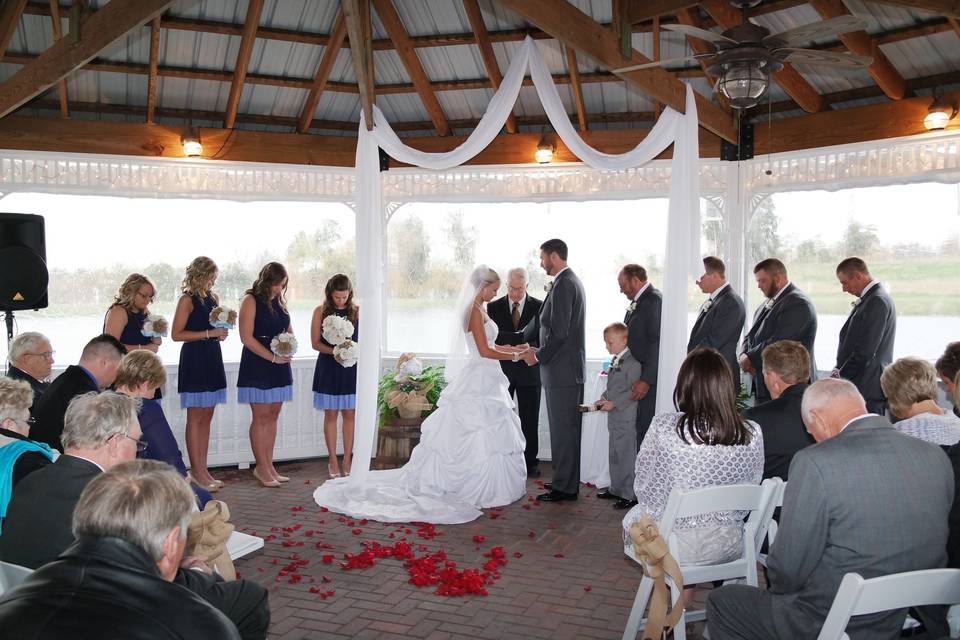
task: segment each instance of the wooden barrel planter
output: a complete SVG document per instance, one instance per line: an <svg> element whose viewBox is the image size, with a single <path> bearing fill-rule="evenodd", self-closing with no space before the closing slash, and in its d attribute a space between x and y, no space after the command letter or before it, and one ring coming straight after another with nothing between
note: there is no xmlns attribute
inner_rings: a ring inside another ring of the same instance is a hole
<svg viewBox="0 0 960 640"><path fill-rule="evenodd" d="M376 469L389 469L401 467L409 460L413 448L419 443L421 434L420 427L423 419L418 417L409 419L401 418L386 418L379 429L377 455L374 465Z"/></svg>

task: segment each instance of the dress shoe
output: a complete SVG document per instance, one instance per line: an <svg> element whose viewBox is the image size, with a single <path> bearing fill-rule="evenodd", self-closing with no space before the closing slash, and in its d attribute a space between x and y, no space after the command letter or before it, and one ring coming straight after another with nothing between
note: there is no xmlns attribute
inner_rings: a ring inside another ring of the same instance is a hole
<svg viewBox="0 0 960 640"><path fill-rule="evenodd" d="M280 483L286 483L290 481L290 477L285 476L277 474L274 477L275 480Z"/></svg>
<svg viewBox="0 0 960 640"><path fill-rule="evenodd" d="M597 491L596 496L598 499L613 500L618 500L619 496L612 494L609 490L605 490Z"/></svg>
<svg viewBox="0 0 960 640"><path fill-rule="evenodd" d="M577 500L578 496L576 493L568 493L552 490L548 492L538 495L536 500L542 502L552 502L573 501Z"/></svg>
<svg viewBox="0 0 960 640"><path fill-rule="evenodd" d="M265 480L258 475L256 469L251 473L255 478L263 487L272 488L281 487L280 483L271 477L269 480Z"/></svg>
<svg viewBox="0 0 960 640"><path fill-rule="evenodd" d="M543 484L543 488L547 491L551 491L552 489L552 483L550 482L546 482Z"/></svg>
<svg viewBox="0 0 960 640"><path fill-rule="evenodd" d="M612 505L613 509L617 510L621 510L630 508L638 504L636 500L631 500L619 498Z"/></svg>
<svg viewBox="0 0 960 640"><path fill-rule="evenodd" d="M538 468L534 467L527 470L527 478L538 478L541 476L541 472Z"/></svg>

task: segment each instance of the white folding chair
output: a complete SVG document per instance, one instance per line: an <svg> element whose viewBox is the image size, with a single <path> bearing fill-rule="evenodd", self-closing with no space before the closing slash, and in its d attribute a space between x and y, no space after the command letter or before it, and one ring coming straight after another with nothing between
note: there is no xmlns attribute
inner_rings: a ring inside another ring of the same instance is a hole
<svg viewBox="0 0 960 640"><path fill-rule="evenodd" d="M766 535L768 546L768 552L772 546L778 532L778 523L773 518L776 508L782 507L786 487L787 483L776 477L779 482L774 498L770 505L768 527ZM767 565L767 559L768 553L758 553L758 560L765 568Z"/></svg>
<svg viewBox="0 0 960 640"><path fill-rule="evenodd" d="M960 569L932 569L888 575L865 580L857 573L848 573L844 576L817 640L849 640L845 629L851 617L916 606L943 604L948 605L960 604Z"/></svg>
<svg viewBox="0 0 960 640"><path fill-rule="evenodd" d="M34 570L22 566L6 562L0 561L0 595L16 587L24 581Z"/></svg>
<svg viewBox="0 0 960 640"><path fill-rule="evenodd" d="M676 488L672 491L658 526L661 536L668 541L672 553L677 560L686 586L718 580L745 580L748 585L758 586L757 553L766 534L772 511L770 505L778 488L783 483L778 479L768 479L761 485L733 485L708 487L685 492ZM685 566L678 555L677 542L673 531L676 519L711 513L718 511L748 511L743 537L743 552L737 560L717 565ZM643 617L653 588L653 581L645 575L639 585L623 636L623 640L634 640L644 621ZM685 623L705 619L705 610L689 611L685 610L673 631L675 640L685 640ZM681 593L668 577L672 603L676 603ZM627 556L639 564L632 545L626 545L624 551Z"/></svg>

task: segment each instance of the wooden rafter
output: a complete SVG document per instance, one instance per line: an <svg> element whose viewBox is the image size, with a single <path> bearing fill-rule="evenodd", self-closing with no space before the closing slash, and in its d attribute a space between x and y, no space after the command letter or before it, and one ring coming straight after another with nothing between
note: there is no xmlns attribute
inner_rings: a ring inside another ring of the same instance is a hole
<svg viewBox="0 0 960 640"><path fill-rule="evenodd" d="M698 3L687 0L648 0L641 2L631 2L628 11L629 20L633 24L644 22L663 15L674 15L679 11L693 7Z"/></svg>
<svg viewBox="0 0 960 640"><path fill-rule="evenodd" d="M502 82L502 76L479 5L478 0L463 0L463 5L472 29L476 36L477 43L483 63L491 82L491 86L494 91L498 90ZM508 133L516 133L517 129L516 116L511 112L507 119L505 126Z"/></svg>
<svg viewBox="0 0 960 640"><path fill-rule="evenodd" d="M960 18L960 0L872 0L874 1L914 9L928 11L939 14L956 18Z"/></svg>
<svg viewBox="0 0 960 640"><path fill-rule="evenodd" d="M63 38L18 71L0 86L0 117L4 116L37 95L42 93L122 37L131 30L151 20L172 4L174 0L112 0L85 21L79 42L72 37Z"/></svg>
<svg viewBox="0 0 960 640"><path fill-rule="evenodd" d="M661 61L661 40L660 17L656 16L652 18L652 29L651 33L652 45L652 61ZM662 111L662 104L658 101L654 101L654 112L659 115Z"/></svg>
<svg viewBox="0 0 960 640"><path fill-rule="evenodd" d="M343 11L339 10L335 18L329 43L322 54L313 83L300 114L297 126L297 133L306 133L309 129L321 95L328 81L332 70L346 37L346 24Z"/></svg>
<svg viewBox="0 0 960 640"><path fill-rule="evenodd" d="M804 110L808 112L818 112L826 107L821 95L817 91L791 64L785 63L782 69L771 78ZM725 0L704 0L701 4L711 17L724 29L728 29L740 24L742 17L741 13Z"/></svg>
<svg viewBox="0 0 960 640"><path fill-rule="evenodd" d="M840 34L839 38L850 51L859 55L872 56L874 60L867 70L888 97L897 100L906 96L906 84L903 77L869 35L862 30ZM811 6L825 19L851 15L849 11L841 0L810 0Z"/></svg>
<svg viewBox="0 0 960 640"><path fill-rule="evenodd" d="M947 20L949 25L953 30L958 37L960 37L960 21L953 17L948 17Z"/></svg>
<svg viewBox="0 0 960 640"><path fill-rule="evenodd" d="M371 43L372 39L371 11L370 0L342 0L341 7L346 21L352 60L365 121L368 131L374 127L374 120L372 108L374 101L374 80L373 59Z"/></svg>
<svg viewBox="0 0 960 640"><path fill-rule="evenodd" d="M155 122L155 115L157 99L157 72L159 60L160 31L161 21L161 16L156 16L151 23L149 66L147 97L146 122L151 123Z"/></svg>
<svg viewBox="0 0 960 640"><path fill-rule="evenodd" d="M630 61L622 61L615 36L588 15L566 2L555 2L551 0L499 0L500 4L510 9L566 45L571 47L609 69L614 69L629 65L637 65L649 62L647 57L633 49ZM652 68L616 74L629 84L682 113L685 109L686 86L664 69ZM700 125L730 141L734 141L736 137L732 121L725 112L698 93L696 97Z"/></svg>
<svg viewBox="0 0 960 640"><path fill-rule="evenodd" d="M249 0L243 32L234 69L230 92L228 97L224 119L225 126L228 130L233 127L250 61L263 7L264 0Z"/></svg>
<svg viewBox="0 0 960 640"><path fill-rule="evenodd" d="M580 77L576 55L576 51L568 46L564 46L565 51L571 87L580 131L588 131L588 122Z"/></svg>
<svg viewBox="0 0 960 640"><path fill-rule="evenodd" d="M57 0L50 0L50 7L52 34L54 43L60 40L62 36L61 16ZM65 79L61 79L57 84L59 103L60 107L61 117L68 118L69 114L67 85Z"/></svg>
<svg viewBox="0 0 960 640"><path fill-rule="evenodd" d="M443 136L448 135L450 131L446 116L431 86L430 81L414 48L411 43L405 28L392 0L373 0L373 4L380 19L394 43L398 54L430 118L434 123L438 135Z"/></svg>
<svg viewBox="0 0 960 640"><path fill-rule="evenodd" d="M4 55L15 33L21 17L26 5L26 0L6 0L0 10L0 58Z"/></svg>
<svg viewBox="0 0 960 640"><path fill-rule="evenodd" d="M616 39L620 54L625 60L630 58L633 49L632 42L632 25L630 19L629 12L631 0L612 0L612 21L610 29Z"/></svg>

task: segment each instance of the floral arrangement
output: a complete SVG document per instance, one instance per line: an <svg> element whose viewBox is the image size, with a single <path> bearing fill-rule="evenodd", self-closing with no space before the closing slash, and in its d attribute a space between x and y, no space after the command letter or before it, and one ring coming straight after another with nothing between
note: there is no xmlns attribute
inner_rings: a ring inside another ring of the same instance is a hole
<svg viewBox="0 0 960 640"><path fill-rule="evenodd" d="M209 318L210 324L215 328L231 330L235 329L238 315L236 310L223 306L218 306L211 310Z"/></svg>
<svg viewBox="0 0 960 640"><path fill-rule="evenodd" d="M293 357L297 350L298 344L296 338L292 333L284 332L276 336L271 340L270 347L271 351L277 356L282 357Z"/></svg>
<svg viewBox="0 0 960 640"><path fill-rule="evenodd" d="M348 368L356 365L359 355L359 347L357 343L351 340L347 340L333 347L333 355L336 361L345 368Z"/></svg>
<svg viewBox="0 0 960 640"><path fill-rule="evenodd" d="M169 325L168 321L162 316L158 314L149 314L145 320L141 330L142 334L147 337L164 337L168 335Z"/></svg>
<svg viewBox="0 0 960 640"><path fill-rule="evenodd" d="M394 371L388 372L381 378L378 391L378 407L381 425L386 418L418 418L433 411L445 383L442 366L424 367L419 359L413 353L403 353L398 361Z"/></svg>
<svg viewBox="0 0 960 640"><path fill-rule="evenodd" d="M322 336L330 345L339 345L351 339L355 329L353 323L345 318L333 314L328 316L323 320L322 327Z"/></svg>

